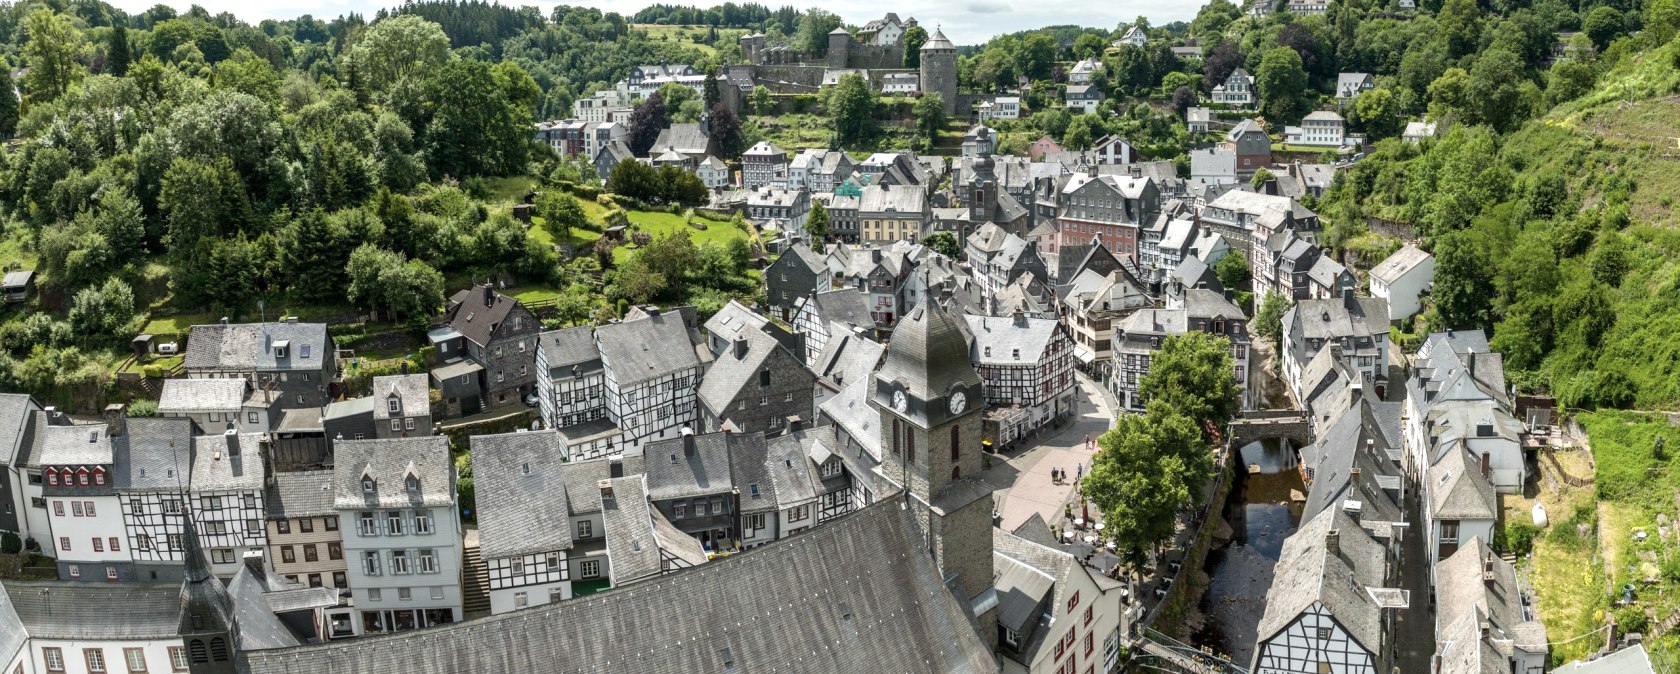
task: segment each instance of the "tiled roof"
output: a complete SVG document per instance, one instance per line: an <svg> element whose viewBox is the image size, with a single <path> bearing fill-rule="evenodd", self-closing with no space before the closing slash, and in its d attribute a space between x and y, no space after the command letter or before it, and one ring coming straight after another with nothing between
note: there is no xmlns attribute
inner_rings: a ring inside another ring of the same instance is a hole
<svg viewBox="0 0 1680 674"><path fill-rule="evenodd" d="M331 344L325 323L272 322L222 325L218 324L196 325L190 328L183 364L188 370L200 369L245 371L254 370L320 370L324 359L332 357ZM286 343L286 358L277 358L274 350L282 342Z"/></svg>
<svg viewBox="0 0 1680 674"><path fill-rule="evenodd" d="M554 369L578 365L584 371L598 370L600 366L600 352L596 343L592 326L586 325L544 332L539 335L539 348L549 368Z"/></svg>
<svg viewBox="0 0 1680 674"><path fill-rule="evenodd" d="M572 545L570 517L567 506L568 489L559 470L565 459L564 448L556 431L549 430L472 436L474 486L476 495L481 552L485 560L570 549Z"/></svg>
<svg viewBox="0 0 1680 674"><path fill-rule="evenodd" d="M831 419L869 453L877 462L882 458L880 422L880 413L868 403L870 395L874 388L874 382L870 379L862 379L847 384L834 396L825 401L819 408L822 414Z"/></svg>
<svg viewBox="0 0 1680 674"><path fill-rule="evenodd" d="M325 516L335 514L333 483L333 470L313 470L311 471L277 472L269 483L265 503L270 518L278 519Z"/></svg>
<svg viewBox="0 0 1680 674"><path fill-rule="evenodd" d="M1395 281L1430 258L1429 254L1411 244L1407 243L1399 250L1384 260L1370 271L1371 278L1390 283Z"/></svg>
<svg viewBox="0 0 1680 674"><path fill-rule="evenodd" d="M249 674L343 674L385 671L420 671L436 674L564 670L646 674L686 674L696 672L803 672L980 674L999 671L993 655L972 629L966 607L953 598L926 552L910 512L900 509L897 499L888 500L795 537L703 565L587 597L436 628L359 639L353 647L331 644L249 653ZM671 616L706 616L705 620L673 620Z"/></svg>
<svg viewBox="0 0 1680 674"><path fill-rule="evenodd" d="M657 315L600 326L596 330L597 341L610 376L622 387L647 380L666 376L685 369L696 368L701 364L694 350L680 346L689 343L688 331L679 313L667 311Z"/></svg>
<svg viewBox="0 0 1680 674"><path fill-rule="evenodd" d="M762 433L717 432L700 435L691 435L649 443L645 450L648 493L649 498L656 501L721 493L734 488L735 473L732 466L735 455L764 457L764 437Z"/></svg>
<svg viewBox="0 0 1680 674"><path fill-rule="evenodd" d="M193 424L188 418L129 418L124 421L124 434L113 440L113 455L117 471L115 488L120 491L145 490L185 491L190 479L193 456L192 442Z"/></svg>
<svg viewBox="0 0 1680 674"><path fill-rule="evenodd" d="M449 325L461 333L468 341L481 347L488 345L496 329L514 309L519 302L513 297L492 291L492 303L486 304L485 297L488 287L481 284L456 292L449 300Z"/></svg>
<svg viewBox="0 0 1680 674"><path fill-rule="evenodd" d="M29 448L25 445L32 440L30 432L35 412L40 408L28 394L16 394L0 393L0 465L11 465L15 457L12 450L19 449L26 453Z"/></svg>
<svg viewBox="0 0 1680 674"><path fill-rule="evenodd" d="M1382 647L1382 610L1367 588L1382 588L1387 568L1383 542L1374 538L1349 515L1340 509L1329 509L1302 523L1298 531L1285 540L1265 602L1264 613L1258 627L1258 639L1262 642L1271 640L1315 603L1321 603L1364 649L1375 652ZM1333 530L1337 533L1337 549L1333 552L1327 544L1327 537Z"/></svg>
<svg viewBox="0 0 1680 674"><path fill-rule="evenodd" d="M179 642L180 600L181 584L139 583L111 583L7 580L0 588L5 595L5 609L15 613L24 633L35 640L107 642L121 640L151 640Z"/></svg>
<svg viewBox="0 0 1680 674"><path fill-rule="evenodd" d="M266 439L263 433L201 435L192 439L194 456L190 488L195 493L228 491L259 492L264 489L264 469L260 444ZM237 457L232 454L229 438L236 438L239 451Z"/></svg>
<svg viewBox="0 0 1680 674"><path fill-rule="evenodd" d="M158 411L165 414L209 411L238 412L245 397L247 380L238 378L191 379L183 378L165 379L157 407Z"/></svg>
<svg viewBox="0 0 1680 674"><path fill-rule="evenodd" d="M362 440L334 440L335 507L342 509L369 507L391 508L423 506L454 506L454 473L447 436L415 436L409 437ZM419 479L419 492L408 492L405 479L411 472ZM365 474L376 481L372 493L364 492L362 479Z"/></svg>
<svg viewBox="0 0 1680 674"><path fill-rule="evenodd" d="M45 466L58 465L82 465L113 464L113 455L111 443L105 424L42 425L37 428L39 465Z"/></svg>
<svg viewBox="0 0 1680 674"><path fill-rule="evenodd" d="M372 383L372 396L376 401L373 407L373 419L378 420L388 420L391 416L388 400L393 394L398 398L400 407L399 416L417 416L430 414L429 388L427 375L422 373L414 373L403 375L390 375L374 377Z"/></svg>

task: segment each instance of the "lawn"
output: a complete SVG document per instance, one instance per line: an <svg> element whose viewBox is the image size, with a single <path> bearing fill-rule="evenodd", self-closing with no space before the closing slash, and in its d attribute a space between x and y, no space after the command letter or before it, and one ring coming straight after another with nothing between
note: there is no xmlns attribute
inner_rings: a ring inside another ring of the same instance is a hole
<svg viewBox="0 0 1680 674"><path fill-rule="evenodd" d="M26 250L24 228L19 226L11 230L0 229L0 269L15 268L30 269L37 265L37 257L32 251Z"/></svg>
<svg viewBox="0 0 1680 674"><path fill-rule="evenodd" d="M708 55L717 55L717 49L712 45L702 43L709 31L709 27L696 25L633 24L633 28L645 31L650 39L657 41L668 41L677 43L683 46L699 50ZM716 43L720 45L734 44L746 31L742 29L718 29Z"/></svg>

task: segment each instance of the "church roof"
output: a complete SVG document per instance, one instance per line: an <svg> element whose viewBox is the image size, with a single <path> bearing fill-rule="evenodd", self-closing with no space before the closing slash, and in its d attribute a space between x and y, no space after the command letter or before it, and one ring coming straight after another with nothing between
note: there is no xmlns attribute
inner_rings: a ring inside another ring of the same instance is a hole
<svg viewBox="0 0 1680 674"><path fill-rule="evenodd" d="M877 400L888 405L891 387L896 384L904 387L910 397L923 402L942 398L958 386L978 392L980 378L969 359L968 345L955 319L935 302L925 302L911 311L895 328L883 366L877 374ZM944 420L946 411L941 405L936 409L923 409L913 406L905 411L905 416L929 428Z"/></svg>

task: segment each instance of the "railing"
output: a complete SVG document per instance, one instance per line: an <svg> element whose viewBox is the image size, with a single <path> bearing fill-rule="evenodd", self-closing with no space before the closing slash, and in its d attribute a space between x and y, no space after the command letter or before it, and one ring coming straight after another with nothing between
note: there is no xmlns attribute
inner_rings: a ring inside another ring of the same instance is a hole
<svg viewBox="0 0 1680 674"><path fill-rule="evenodd" d="M1133 663L1146 668L1172 672L1182 672L1190 674L1247 674L1247 670L1221 657L1175 640L1151 628L1146 628L1135 644L1142 653L1132 657Z"/></svg>

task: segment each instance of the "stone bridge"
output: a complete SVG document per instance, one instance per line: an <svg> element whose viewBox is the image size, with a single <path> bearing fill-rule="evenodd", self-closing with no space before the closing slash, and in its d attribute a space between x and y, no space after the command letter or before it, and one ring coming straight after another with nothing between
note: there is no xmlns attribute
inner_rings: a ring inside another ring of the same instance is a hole
<svg viewBox="0 0 1680 674"><path fill-rule="evenodd" d="M1292 409L1277 410L1249 410L1230 422L1228 428L1231 448L1239 448L1256 441L1272 438L1288 439L1299 449L1312 441L1309 419L1306 412Z"/></svg>

